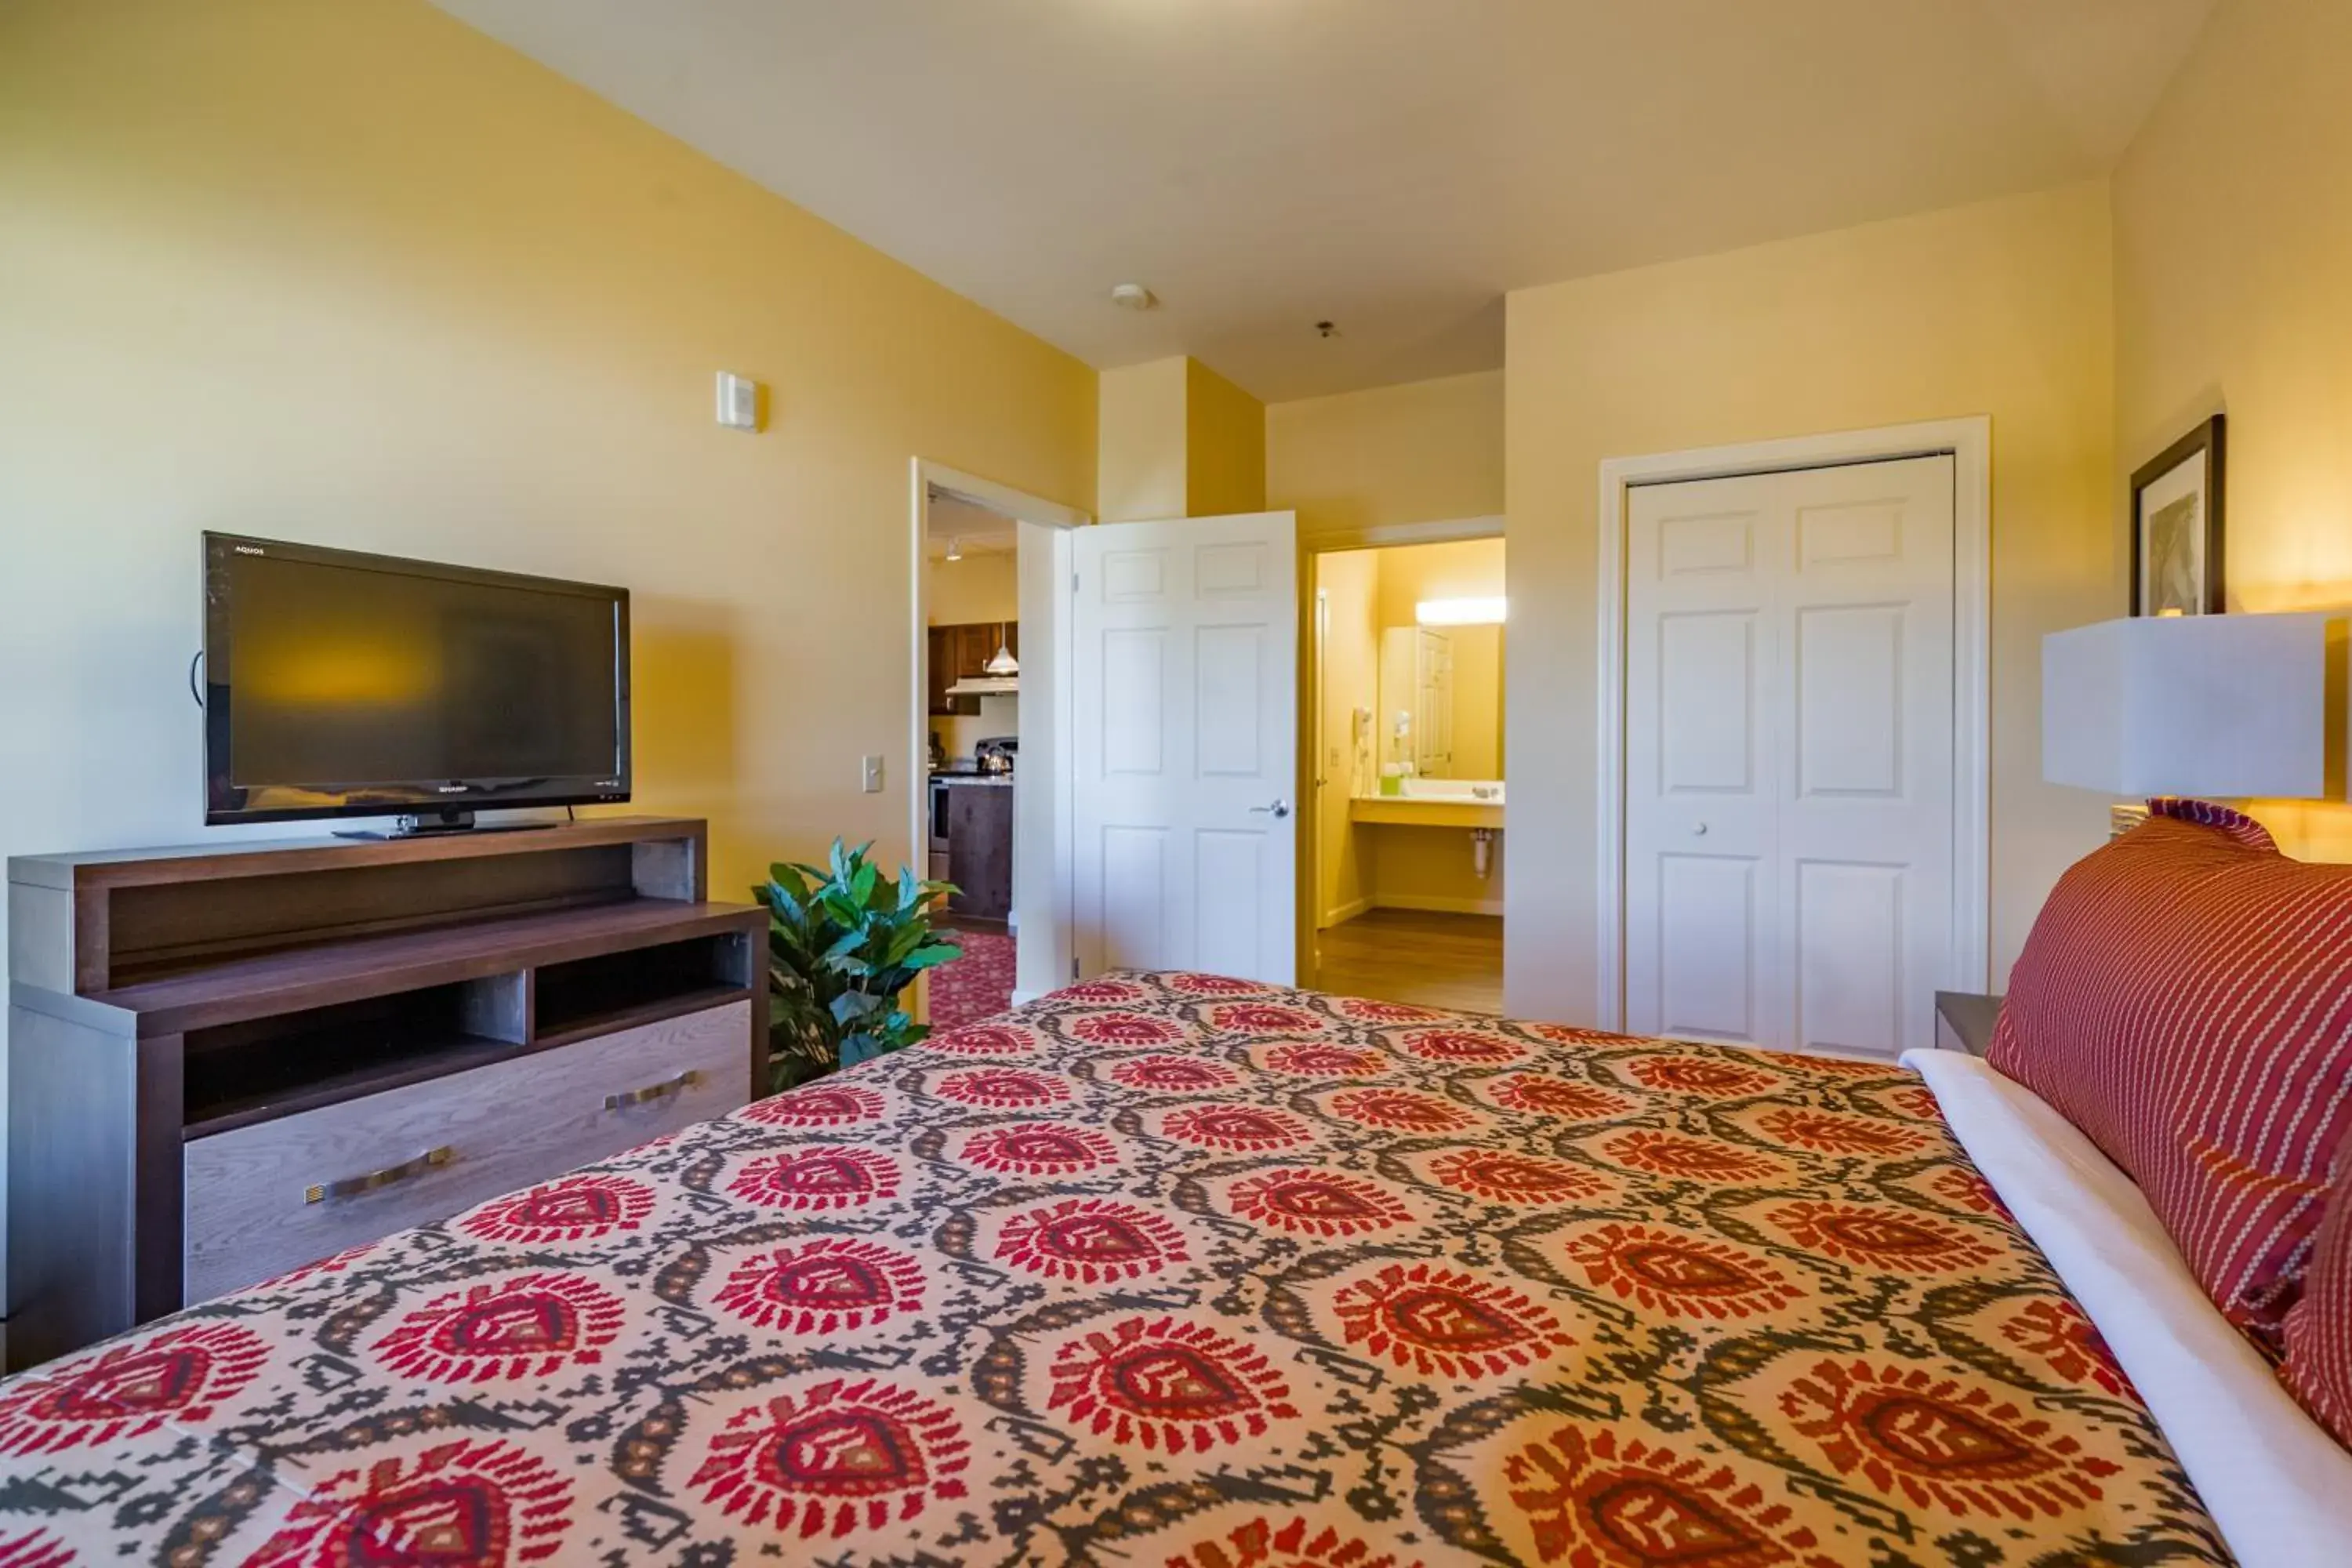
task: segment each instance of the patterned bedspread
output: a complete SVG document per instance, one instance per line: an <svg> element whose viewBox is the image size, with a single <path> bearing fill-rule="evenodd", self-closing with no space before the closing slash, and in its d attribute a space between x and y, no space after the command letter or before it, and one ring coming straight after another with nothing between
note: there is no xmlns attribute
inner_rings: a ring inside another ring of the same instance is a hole
<svg viewBox="0 0 2352 1568"><path fill-rule="evenodd" d="M1502 1563L1614 1568L2220 1563L2228 1555L2161 1436L2088 1323L1948 1135L1919 1080L1899 1068L1680 1046L1174 974L1115 976L175 1318L0 1386L0 1564L119 1563L1093 1564L1179 1568L1391 1568Z"/></svg>

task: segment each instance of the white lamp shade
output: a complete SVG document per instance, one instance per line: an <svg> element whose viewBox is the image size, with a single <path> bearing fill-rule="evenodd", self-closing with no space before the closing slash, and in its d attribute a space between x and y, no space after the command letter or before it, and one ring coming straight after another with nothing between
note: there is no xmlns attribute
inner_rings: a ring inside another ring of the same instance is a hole
<svg viewBox="0 0 2352 1568"><path fill-rule="evenodd" d="M2342 659L2344 621L2325 613L2128 617L2049 635L2043 640L2042 773L2046 780L2123 797L2180 795L2227 798L2321 798L2330 795L2330 661Z"/></svg>

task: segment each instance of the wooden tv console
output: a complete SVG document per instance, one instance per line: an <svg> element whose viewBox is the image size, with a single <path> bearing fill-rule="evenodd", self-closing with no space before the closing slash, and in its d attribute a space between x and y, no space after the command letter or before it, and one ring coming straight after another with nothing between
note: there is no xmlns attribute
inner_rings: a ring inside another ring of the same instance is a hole
<svg viewBox="0 0 2352 1568"><path fill-rule="evenodd" d="M765 1089L765 913L755 906L707 902L706 828L700 820L610 817L535 829L383 841L331 839L10 859L6 1363L11 1371L395 1230L431 1221L740 1105Z"/></svg>

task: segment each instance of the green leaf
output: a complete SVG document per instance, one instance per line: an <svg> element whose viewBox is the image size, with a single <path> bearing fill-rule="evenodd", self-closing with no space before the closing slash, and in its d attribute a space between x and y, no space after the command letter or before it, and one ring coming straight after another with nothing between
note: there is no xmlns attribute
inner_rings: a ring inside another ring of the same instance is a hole
<svg viewBox="0 0 2352 1568"><path fill-rule="evenodd" d="M887 1012L889 999L850 990L835 997L831 1005L831 1012L835 1021L846 1030L877 1012Z"/></svg>
<svg viewBox="0 0 2352 1568"><path fill-rule="evenodd" d="M906 866L891 876L871 858L871 842L852 848L836 838L824 865L781 863L770 867L770 881L753 894L770 913L771 1081L780 1087L910 1045L928 1032L897 1004L922 970L959 955L961 946L931 929L931 910L954 890L950 884L925 880Z"/></svg>
<svg viewBox="0 0 2352 1568"><path fill-rule="evenodd" d="M905 960L908 954L924 942L928 933L920 926L906 925L889 936L881 956L881 963L886 965L896 965Z"/></svg>

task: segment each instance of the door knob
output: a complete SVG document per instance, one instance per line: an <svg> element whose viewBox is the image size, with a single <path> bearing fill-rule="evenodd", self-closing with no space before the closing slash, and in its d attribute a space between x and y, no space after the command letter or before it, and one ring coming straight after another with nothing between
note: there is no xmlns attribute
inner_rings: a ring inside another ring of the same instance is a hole
<svg viewBox="0 0 2352 1568"><path fill-rule="evenodd" d="M1277 819L1285 818L1290 814L1290 808L1286 801L1278 798L1268 805L1253 806L1248 809L1255 814L1269 814Z"/></svg>
<svg viewBox="0 0 2352 1568"><path fill-rule="evenodd" d="M1694 822L1691 831L1696 836L1705 836L1708 831L1708 825L1703 821Z"/></svg>

